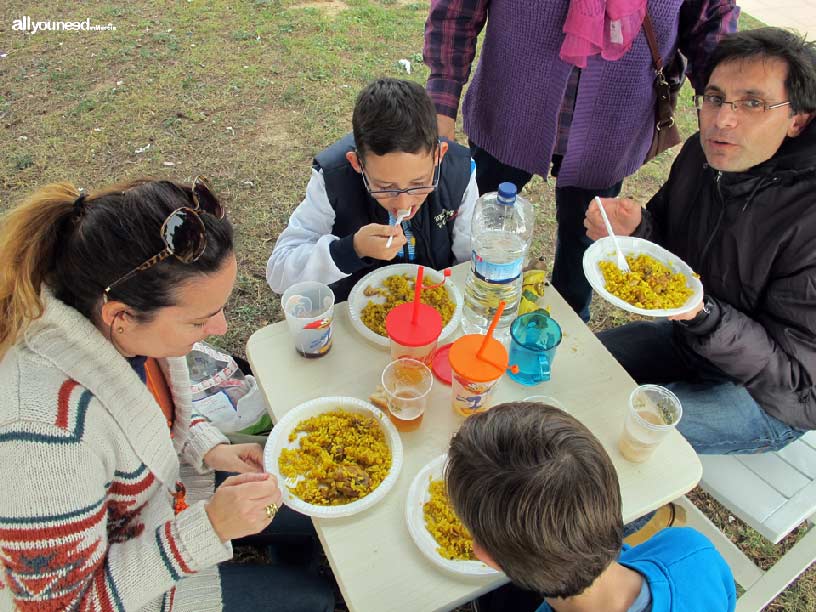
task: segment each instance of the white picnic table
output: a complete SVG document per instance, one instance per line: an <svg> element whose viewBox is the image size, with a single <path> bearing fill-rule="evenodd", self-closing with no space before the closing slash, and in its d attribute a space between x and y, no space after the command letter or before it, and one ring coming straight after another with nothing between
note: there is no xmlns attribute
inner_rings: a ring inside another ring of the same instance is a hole
<svg viewBox="0 0 816 612"><path fill-rule="evenodd" d="M404 519L407 491L416 473L432 459L445 452L450 438L465 419L451 409L450 387L435 381L423 423L418 430L401 434L405 455L401 475L394 487L380 503L357 515L340 519L314 519L315 527L349 610L353 612L421 612L451 609L507 581L504 577L471 578L443 572L423 556L409 535ZM565 409L584 423L601 440L617 469L623 501L623 518L626 523L688 492L699 482L703 470L693 449L679 433L673 432L646 463L636 464L625 461L616 447L634 382L552 287L548 287L543 300L565 333L554 360L551 381L527 388L504 376L495 390L492 404L522 399L531 395L548 395L557 399ZM366 399L379 383L382 370L390 360L388 351L367 342L351 326L346 302L335 308L334 344L330 352L320 359L305 359L296 353L285 322L273 324L256 331L248 341L247 352L254 374L271 407L271 418L276 422L297 404L322 396L350 396ZM454 267L452 281L463 287L469 263Z"/></svg>

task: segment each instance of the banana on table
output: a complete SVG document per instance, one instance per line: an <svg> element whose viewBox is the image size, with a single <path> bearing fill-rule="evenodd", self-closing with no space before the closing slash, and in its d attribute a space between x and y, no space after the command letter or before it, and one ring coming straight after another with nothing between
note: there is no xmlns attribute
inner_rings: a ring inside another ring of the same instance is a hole
<svg viewBox="0 0 816 612"><path fill-rule="evenodd" d="M549 308L542 308L537 301L543 296L546 286L548 285L546 272L543 270L534 270L524 271L522 286L522 296L520 302L518 313L520 315L539 310L544 310L549 313Z"/></svg>

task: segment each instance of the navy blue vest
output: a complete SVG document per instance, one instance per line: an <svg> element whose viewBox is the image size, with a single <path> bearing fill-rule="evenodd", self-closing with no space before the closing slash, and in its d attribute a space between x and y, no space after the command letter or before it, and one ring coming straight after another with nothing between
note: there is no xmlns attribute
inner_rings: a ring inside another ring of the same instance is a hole
<svg viewBox="0 0 816 612"><path fill-rule="evenodd" d="M454 220L470 179L471 172L470 151L457 143L449 142L449 148L443 160L438 187L426 200L410 223L416 242L414 263L440 270L454 263L452 250ZM356 172L345 157L346 153L355 149L353 134L348 134L316 156L313 162L314 168L322 171L329 201L336 214L332 234L341 238L351 236L360 228L371 223L388 224L388 212L367 193L361 175ZM353 272L350 276L331 285L338 302L346 299L351 289L358 280L373 269L407 260L407 246L404 258L387 261L364 258L364 267Z"/></svg>

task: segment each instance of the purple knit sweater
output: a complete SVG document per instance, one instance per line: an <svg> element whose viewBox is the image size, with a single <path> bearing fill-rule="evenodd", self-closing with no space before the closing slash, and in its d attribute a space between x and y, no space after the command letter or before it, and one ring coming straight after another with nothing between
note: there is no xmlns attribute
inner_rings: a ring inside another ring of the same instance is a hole
<svg viewBox="0 0 816 612"><path fill-rule="evenodd" d="M563 38L561 29L569 4L569 0L493 0L487 3L488 17L481 56L463 103L464 129L471 140L506 164L546 177L556 139L558 114L572 66L560 60L558 55ZM591 189L608 187L636 171L643 162L653 135L655 100L651 55L642 30L628 52L618 61L608 62L597 56L589 58L587 67L582 70L567 148L558 179L558 186L578 186ZM681 0L649 0L648 6L664 61L669 58L677 45ZM456 0L451 0L444 27L453 24ZM720 27L718 17L703 26L712 31ZM703 3L711 13L723 10L712 8L718 2Z"/></svg>

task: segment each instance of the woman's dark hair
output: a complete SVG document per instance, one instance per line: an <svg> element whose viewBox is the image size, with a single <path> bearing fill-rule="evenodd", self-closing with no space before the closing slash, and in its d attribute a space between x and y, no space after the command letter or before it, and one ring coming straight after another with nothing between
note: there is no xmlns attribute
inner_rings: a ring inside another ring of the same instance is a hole
<svg viewBox="0 0 816 612"><path fill-rule="evenodd" d="M357 98L352 117L353 133L357 150L361 157L370 152L378 156L393 152L415 153L433 151L438 141L438 133L435 107L423 87L415 82L388 78L383 78L372 82L361 91Z"/></svg>
<svg viewBox="0 0 816 612"><path fill-rule="evenodd" d="M706 82L710 79L712 71L721 63L750 59L776 58L787 63L788 71L785 86L792 114L816 112L816 43L787 30L770 27L766 27L731 34L723 38L714 50L709 60Z"/></svg>
<svg viewBox="0 0 816 612"><path fill-rule="evenodd" d="M0 357L10 347L29 323L43 314L40 288L44 282L58 298L93 321L98 315L105 288L165 248L160 229L170 212L182 207L195 208L191 187L167 180L153 181L144 179L105 188L79 199L80 191L70 183L58 183L43 187L5 215L0 226L0 258L4 263L0 278ZM233 231L229 221L201 212L200 217L206 232L206 247L200 258L192 263L183 263L172 256L116 285L109 293L109 298L127 304L139 320L149 321L158 309L174 304L178 286L191 278L216 272L233 249Z"/></svg>

